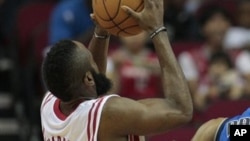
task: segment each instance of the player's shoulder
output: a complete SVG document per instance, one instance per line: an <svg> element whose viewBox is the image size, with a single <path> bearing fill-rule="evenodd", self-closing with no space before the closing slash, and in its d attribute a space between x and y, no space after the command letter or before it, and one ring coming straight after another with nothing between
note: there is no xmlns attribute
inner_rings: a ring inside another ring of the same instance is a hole
<svg viewBox="0 0 250 141"><path fill-rule="evenodd" d="M42 100L42 105L46 103L53 98L55 98L55 97L52 93L48 91L48 92L45 93Z"/></svg>

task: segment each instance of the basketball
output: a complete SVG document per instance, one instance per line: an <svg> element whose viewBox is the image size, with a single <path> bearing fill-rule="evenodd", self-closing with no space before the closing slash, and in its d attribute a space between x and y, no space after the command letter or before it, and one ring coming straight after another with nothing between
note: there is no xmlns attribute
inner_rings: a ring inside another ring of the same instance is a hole
<svg viewBox="0 0 250 141"><path fill-rule="evenodd" d="M136 35L142 32L142 30L134 19L124 11L124 10L120 7L124 5L129 7L135 11L138 12L142 11L144 7L144 3L143 0L93 0L92 4L93 8L93 12L95 15L96 20L101 27L106 30L113 35L118 36L124 37L129 36Z"/></svg>

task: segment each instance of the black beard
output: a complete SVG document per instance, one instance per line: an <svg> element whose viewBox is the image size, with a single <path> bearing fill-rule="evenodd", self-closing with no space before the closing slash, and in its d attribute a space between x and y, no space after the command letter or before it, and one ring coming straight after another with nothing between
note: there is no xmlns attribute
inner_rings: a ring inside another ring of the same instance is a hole
<svg viewBox="0 0 250 141"><path fill-rule="evenodd" d="M112 86L111 80L107 78L104 74L100 73L98 73L100 74L96 73L96 71L92 70L91 72L93 76L95 82L97 94L99 96L106 94L111 88Z"/></svg>

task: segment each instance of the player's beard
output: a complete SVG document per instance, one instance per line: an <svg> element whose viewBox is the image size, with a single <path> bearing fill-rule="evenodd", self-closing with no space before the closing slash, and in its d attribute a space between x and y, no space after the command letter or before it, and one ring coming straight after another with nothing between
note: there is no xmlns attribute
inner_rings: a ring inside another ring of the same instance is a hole
<svg viewBox="0 0 250 141"><path fill-rule="evenodd" d="M107 78L104 74L100 73L95 72L97 71L92 70L91 72L93 76L95 82L97 94L99 96L106 94L107 94L107 92L111 89L112 85L112 84L111 80Z"/></svg>

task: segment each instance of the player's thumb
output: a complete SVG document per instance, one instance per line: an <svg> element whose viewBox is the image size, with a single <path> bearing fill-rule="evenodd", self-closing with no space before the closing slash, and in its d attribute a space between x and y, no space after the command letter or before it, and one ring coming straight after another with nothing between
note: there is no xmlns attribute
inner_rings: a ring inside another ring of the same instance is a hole
<svg viewBox="0 0 250 141"><path fill-rule="evenodd" d="M129 7L124 5L120 7L127 13L127 14L132 16L137 19L138 19L138 16L136 12Z"/></svg>

